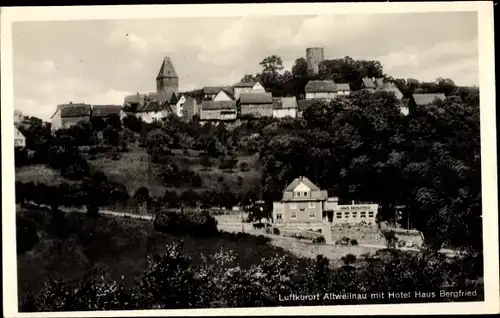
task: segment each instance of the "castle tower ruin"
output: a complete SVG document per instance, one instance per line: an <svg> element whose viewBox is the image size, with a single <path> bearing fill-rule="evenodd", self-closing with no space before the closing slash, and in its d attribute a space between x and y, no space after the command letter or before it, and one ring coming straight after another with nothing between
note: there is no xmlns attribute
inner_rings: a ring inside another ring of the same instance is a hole
<svg viewBox="0 0 500 318"><path fill-rule="evenodd" d="M314 47L310 48L306 48L306 57L308 68L308 70L316 74L319 72L319 65L324 59L324 48L320 47Z"/></svg>

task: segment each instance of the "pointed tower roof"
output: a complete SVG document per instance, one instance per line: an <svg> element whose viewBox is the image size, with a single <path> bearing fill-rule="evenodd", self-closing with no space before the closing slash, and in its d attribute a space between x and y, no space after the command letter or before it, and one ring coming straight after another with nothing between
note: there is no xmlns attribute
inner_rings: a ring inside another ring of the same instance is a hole
<svg viewBox="0 0 500 318"><path fill-rule="evenodd" d="M157 79L159 79L167 77L172 78L176 78L178 77L171 61L169 57L165 57L162 63L160 70L158 74Z"/></svg>

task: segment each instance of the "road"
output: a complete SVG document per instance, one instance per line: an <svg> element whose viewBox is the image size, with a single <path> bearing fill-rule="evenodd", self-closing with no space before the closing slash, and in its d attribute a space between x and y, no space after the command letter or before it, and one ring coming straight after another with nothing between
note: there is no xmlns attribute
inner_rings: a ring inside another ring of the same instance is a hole
<svg viewBox="0 0 500 318"><path fill-rule="evenodd" d="M233 222L219 222L217 227L221 230L241 232L242 227L247 234L260 235L273 238L287 239L297 241L297 239L295 238L278 235L269 234L259 230L255 230L250 227L249 223ZM132 218L153 221L153 215L145 214L137 214L126 212L120 212L100 209L99 214L115 217ZM379 249L385 249L388 247L384 245L364 244L359 244L360 247L363 247ZM58 209L65 212L76 212L85 214L87 210L81 209L70 209L62 207ZM459 254L459 252L451 249L441 249L440 252L448 255L455 256ZM408 251L419 251L419 248L411 247L403 247L397 249ZM335 245L335 242L325 242L329 245ZM43 205L39 205L49 208L49 206Z"/></svg>

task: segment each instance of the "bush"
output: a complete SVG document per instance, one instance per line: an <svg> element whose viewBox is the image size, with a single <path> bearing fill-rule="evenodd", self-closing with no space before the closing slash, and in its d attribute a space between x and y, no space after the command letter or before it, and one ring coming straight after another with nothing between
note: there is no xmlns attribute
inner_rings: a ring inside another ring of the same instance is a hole
<svg viewBox="0 0 500 318"><path fill-rule="evenodd" d="M359 245L357 240L355 239L353 239L349 242L352 244L350 245L357 246Z"/></svg>
<svg viewBox="0 0 500 318"><path fill-rule="evenodd" d="M325 244L326 242L325 238L323 236L319 236L315 238L312 241L313 244Z"/></svg>
<svg viewBox="0 0 500 318"><path fill-rule="evenodd" d="M161 232L176 235L180 235L189 234L193 236L199 236L203 237L216 235L218 232L216 219L205 212L200 213L194 212L181 213L175 212L161 212L155 216L153 225L155 230Z"/></svg>
<svg viewBox="0 0 500 318"><path fill-rule="evenodd" d="M277 228L273 228L273 234L276 235L280 235L280 230Z"/></svg>
<svg viewBox="0 0 500 318"><path fill-rule="evenodd" d="M397 246L397 247L401 248L406 246L406 242L405 241L400 239L399 241L398 239Z"/></svg>

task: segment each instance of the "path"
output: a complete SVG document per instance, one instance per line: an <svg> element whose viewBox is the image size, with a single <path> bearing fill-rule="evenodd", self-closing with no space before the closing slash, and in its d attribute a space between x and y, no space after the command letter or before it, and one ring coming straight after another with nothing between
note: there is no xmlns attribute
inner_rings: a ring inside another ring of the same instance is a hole
<svg viewBox="0 0 500 318"><path fill-rule="evenodd" d="M270 238L292 240L296 242L300 242L296 238L284 236L265 233L265 231L255 230L249 226L249 223L233 222L220 222L218 225L219 229L240 232L242 232L242 226L244 228L243 232L253 235L262 235ZM147 214L137 214L126 212L120 212L102 209L100 209L99 214L115 217L131 218L136 219L149 220L149 221L153 220L153 215ZM385 249L388 247L384 245L366 244L360 244L357 246L362 247L378 249ZM71 209L60 207L59 210L66 212L76 212L85 214L87 210L73 208ZM455 256L459 254L459 252L451 249L441 249L440 252L448 255ZM419 248L411 247L403 247L397 249L408 251L419 251ZM327 245L335 245L335 242L326 242ZM49 208L49 206L43 205L38 205Z"/></svg>

